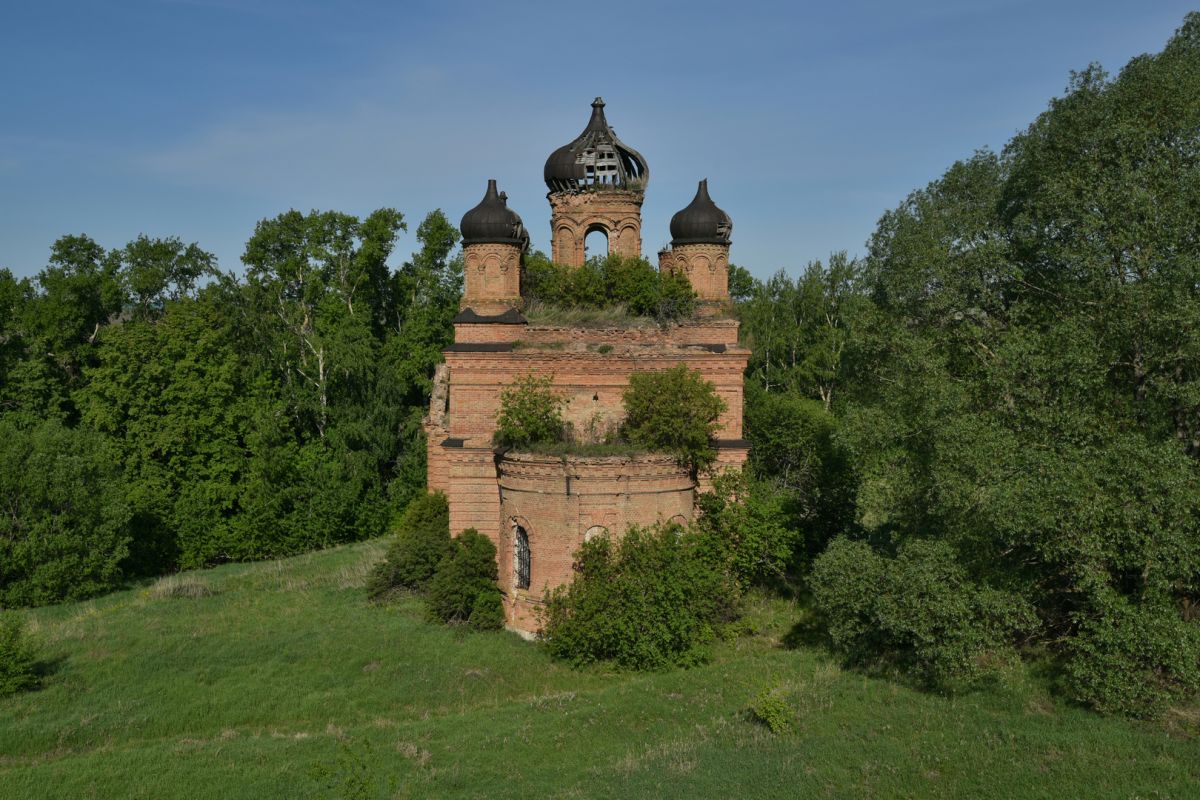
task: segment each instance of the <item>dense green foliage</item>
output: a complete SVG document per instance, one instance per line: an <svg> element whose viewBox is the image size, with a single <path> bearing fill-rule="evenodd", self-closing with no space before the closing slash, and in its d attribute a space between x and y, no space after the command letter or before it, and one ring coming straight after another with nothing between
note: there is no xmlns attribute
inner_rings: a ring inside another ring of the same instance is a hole
<svg viewBox="0 0 1200 800"><path fill-rule="evenodd" d="M571 582L550 591L543 612L541 636L552 656L578 665L605 661L622 668L646 670L695 665L705 659L708 645L737 617L739 598L754 585L782 586L797 548L797 530L788 526L781 493L737 470L712 475L712 490L698 496L699 517L687 527L663 523L647 528L631 527L615 541L606 536L586 541L576 557L575 574Z"/></svg>
<svg viewBox="0 0 1200 800"><path fill-rule="evenodd" d="M0 270L0 423L5 429L5 491L17 493L4 546L12 550L0 571L4 604L43 603L105 591L125 577L233 560L265 558L378 535L390 517L424 484L424 444L420 427L434 366L450 337L461 286L461 266L450 256L459 236L440 211L431 213L416 230L420 250L397 270L386 265L404 223L398 212L384 208L362 219L332 212L289 212L259 223L245 250L246 278L216 274L210 254L178 240L141 238L110 252L84 236L67 236L54 243L49 266L34 279L18 281Z"/></svg>
<svg viewBox="0 0 1200 800"><path fill-rule="evenodd" d="M1149 608L1144 604L1136 605L1119 596L1110 596L1097 612L1090 613L1070 639L1065 671L1073 696L1101 711L1138 716L1155 716L1174 703L1186 703L1200 693L1200 624L1180 618L1175 607Z"/></svg>
<svg viewBox="0 0 1200 800"><path fill-rule="evenodd" d="M500 595L497 587L498 571L495 546L489 538L470 527L454 537L450 550L439 563L428 587L426 602L428 616L433 621L447 623L468 623L475 629L496 629L503 626L503 614L500 608Z"/></svg>
<svg viewBox="0 0 1200 800"><path fill-rule="evenodd" d="M518 449L564 441L565 432L562 411L567 399L553 389L553 375L539 376L528 374L516 377L511 385L501 390L500 405L493 436L493 444L498 447Z"/></svg>
<svg viewBox="0 0 1200 800"><path fill-rule="evenodd" d="M754 479L745 471L730 470L714 476L712 490L699 495L697 505L700 516L692 524L703 540L702 545L710 562L720 566L742 592L754 585L780 584L801 547L799 530L790 524L785 494L773 490L769 485Z"/></svg>
<svg viewBox="0 0 1200 800"><path fill-rule="evenodd" d="M0 516L0 608L48 603L84 598L112 589L121 578L120 564L128 553L130 512L123 498L120 469L116 464L112 447L100 436L85 429L73 430L56 421L47 421L30 428L0 418L0 504L5 510Z"/></svg>
<svg viewBox="0 0 1200 800"><path fill-rule="evenodd" d="M501 391L493 441L496 447L561 454L618 455L649 451L666 453L675 457L695 474L711 465L715 457L712 438L717 428L716 419L726 408L710 383L705 382L699 374L681 364L671 370L631 374L629 386L623 397L625 416L620 424L599 414L580 427L564 421L562 414L567 399L553 388L553 375L521 375Z"/></svg>
<svg viewBox="0 0 1200 800"><path fill-rule="evenodd" d="M604 660L626 669L658 669L673 665L692 665L703 661L721 623L733 606L736 588L706 554L701 536L674 525L661 525L649 528L632 527L617 541L601 536L584 543L579 553L576 577L571 583L552 590L547 596L541 634L546 648L554 656L580 665Z"/></svg>
<svg viewBox="0 0 1200 800"><path fill-rule="evenodd" d="M522 276L522 294L529 303L568 308L602 308L608 306L621 306L632 315L652 318L663 324L689 318L695 313L696 296L685 276L660 272L643 258L627 258L615 254L590 258L581 269L551 263L540 251L526 256Z"/></svg>
<svg viewBox="0 0 1200 800"><path fill-rule="evenodd" d="M946 542L912 539L905 541L894 559L881 556L864 543L837 538L815 563L810 580L816 604L822 609L833 644L858 664L893 663L935 688L950 689L969 684L986 674L988 667L1002 665L1018 640L1028 637L1038 626L1033 609L1019 596L974 584Z"/></svg>
<svg viewBox="0 0 1200 800"><path fill-rule="evenodd" d="M783 274L755 286L739 310L752 354L746 418L754 471L781 491L811 558L835 535L844 532L806 578L836 648L854 662L895 664L934 686L960 681L985 654L1018 642L1059 662L1067 695L1102 711L1148 715L1196 696L1200 646L1194 610L1200 594L1200 372L1200 214L1200 15L1192 14L1162 53L1135 58L1113 79L1094 66L1074 76L1066 93L999 154L981 150L883 216L864 260L814 264L794 283Z"/></svg>
<svg viewBox="0 0 1200 800"><path fill-rule="evenodd" d="M877 312L863 337L862 404L848 418L849 439L862 460L861 519L952 541L975 576L1035 600L1049 633L1072 654L1071 693L1101 708L1133 709L1122 700L1135 690L1167 697L1194 684L1178 665L1200 661L1195 636L1179 639L1179 657L1160 647L1143 647L1139 658L1118 655L1138 646L1122 625L1175 628L1182 599L1200 591L1200 504L1192 429L1199 412L1191 366L1200 362L1193 321L1200 315L1200 251L1195 250L1200 223L1200 105L1178 101L1200 91L1200 17L1194 15L1161 55L1135 59L1111 82L1095 67L1075 76L1069 91L998 156L981 152L884 218L872 243L865 279ZM1079 668L1090 652L1110 670L1103 681L1083 679L1100 667ZM1147 666L1159 674L1153 690L1143 682Z"/></svg>
<svg viewBox="0 0 1200 800"><path fill-rule="evenodd" d="M436 492L417 496L394 524L395 536L384 557L371 571L366 583L367 595L373 601L393 600L405 592L425 594L427 615L432 621L448 623L467 623L475 630L500 630L505 622L501 593L497 585L496 551L491 541L474 529L469 529L452 539L449 532L449 507L444 493Z"/></svg>
<svg viewBox="0 0 1200 800"><path fill-rule="evenodd" d="M819 399L826 410L831 408L843 378L842 364L852 331L851 325L866 302L859 291L859 262L849 260L843 251L833 255L827 266L818 261L810 263L794 282L782 270L765 282L755 282L738 308L743 327L742 336L753 352L747 374L767 392L793 392Z"/></svg>
<svg viewBox="0 0 1200 800"><path fill-rule="evenodd" d="M768 688L760 691L751 702L748 710L752 718L766 726L774 734L783 734L789 732L792 728L793 709L781 692Z"/></svg>
<svg viewBox="0 0 1200 800"><path fill-rule="evenodd" d="M482 631L492 630L497 631L503 629L506 621L501 591L498 586L493 583L477 591L468 619L468 624L473 630Z"/></svg>
<svg viewBox="0 0 1200 800"><path fill-rule="evenodd" d="M670 454L695 475L711 466L717 455L712 441L719 427L718 419L727 407L710 382L705 381L700 373L682 363L668 370L632 373L623 396L625 415L623 434L632 443L648 450Z"/></svg>
<svg viewBox="0 0 1200 800"><path fill-rule="evenodd" d="M766 390L758 380L748 380L745 385L744 404L744 436L751 442L748 469L755 478L755 493L777 506L788 527L795 532L795 549L791 559L793 569L802 570L821 552L832 537L850 528L855 520L853 464L838 433L839 420L820 400L797 391Z"/></svg>
<svg viewBox="0 0 1200 800"><path fill-rule="evenodd" d="M392 527L393 539L382 561L375 566L367 582L368 596L375 601L385 600L398 591L419 591L425 588L435 573L437 566L450 552L452 547L449 524L449 506L445 495L439 492L418 495L413 499Z"/></svg>
<svg viewBox="0 0 1200 800"><path fill-rule="evenodd" d="M38 670L39 649L29 635L21 618L12 613L0 613L0 698L36 688L41 684Z"/></svg>

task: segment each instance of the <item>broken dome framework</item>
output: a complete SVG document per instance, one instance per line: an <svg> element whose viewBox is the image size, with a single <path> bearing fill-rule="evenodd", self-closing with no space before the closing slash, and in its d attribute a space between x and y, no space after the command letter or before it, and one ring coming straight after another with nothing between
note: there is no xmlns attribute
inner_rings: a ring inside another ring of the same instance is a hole
<svg viewBox="0 0 1200 800"><path fill-rule="evenodd" d="M544 180L551 193L584 191L602 189L627 190L644 192L649 176L648 164L640 153L620 140L608 123L604 112L605 102L598 96L592 103L592 114L583 132L573 141L557 149L548 157L544 169Z"/></svg>
<svg viewBox="0 0 1200 800"><path fill-rule="evenodd" d="M603 98L593 100L591 116L583 132L571 142L553 151L545 163L544 176L551 208L552 259L557 263L578 267L583 265L586 258L585 240L589 233L603 232L610 252L629 257L641 256L641 208L649 178L649 164L641 154L618 138L606 119Z"/></svg>
<svg viewBox="0 0 1200 800"><path fill-rule="evenodd" d="M571 580L574 555L585 539L663 520L691 521L696 485L670 458L653 454L599 457L497 453L491 443L502 390L521 374L551 375L554 389L567 399L564 416L576 431L597 430L619 423L623 415L622 396L632 372L669 369L682 362L712 383L728 408L719 420L717 468L742 465L748 452L742 437L742 377L750 352L737 345L738 322L728 316L728 259L732 222L711 200L704 180L691 204L672 218L672 247L659 253L659 269L686 275L702 301L701 317L665 328L585 328L530 325L521 314L520 267L529 239L520 218L491 180L482 202L463 216L464 291L453 343L444 350L445 362L438 368L427 423L428 489L447 493L453 533L473 526L496 543L507 626L526 633L537 630L537 611L546 590ZM595 99L588 124L578 138L551 153L544 170L551 210L554 261L571 266L583 265L585 235L596 229L607 233L610 252L632 257L641 255L641 205L650 172L645 158L618 139L605 119L603 99Z"/></svg>

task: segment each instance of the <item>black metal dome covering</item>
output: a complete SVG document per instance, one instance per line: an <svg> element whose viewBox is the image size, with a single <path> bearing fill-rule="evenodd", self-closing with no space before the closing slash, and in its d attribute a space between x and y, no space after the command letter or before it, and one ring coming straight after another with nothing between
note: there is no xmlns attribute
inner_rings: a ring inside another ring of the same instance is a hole
<svg viewBox="0 0 1200 800"><path fill-rule="evenodd" d="M527 250L529 237L518 214L506 206L507 194L497 192L497 181L490 178L484 199L462 217L460 228L464 245L491 243L508 244L515 245Z"/></svg>
<svg viewBox="0 0 1200 800"><path fill-rule="evenodd" d="M715 205L708 194L707 179L699 181L698 191L690 204L672 217L670 227L672 246L684 244L718 244L727 245L731 242L732 221L728 214Z"/></svg>
<svg viewBox="0 0 1200 800"><path fill-rule="evenodd" d="M544 170L544 180L551 191L575 191L591 188L643 189L648 179L648 166L644 157L635 150L619 140L607 122L603 109L605 104L602 98L598 97L592 103L592 115L585 130L571 143L555 150L547 159Z"/></svg>

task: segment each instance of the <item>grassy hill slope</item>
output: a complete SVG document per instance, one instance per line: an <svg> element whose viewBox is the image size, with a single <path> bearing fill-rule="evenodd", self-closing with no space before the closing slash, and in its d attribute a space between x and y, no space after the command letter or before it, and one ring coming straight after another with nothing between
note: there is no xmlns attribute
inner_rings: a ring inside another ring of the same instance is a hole
<svg viewBox="0 0 1200 800"><path fill-rule="evenodd" d="M818 649L786 649L779 643L795 613L779 601L760 600L750 606L745 635L721 645L711 665L651 676L575 670L551 662L540 650L510 634L469 634L425 624L416 600L385 608L367 605L360 586L383 546L369 543L276 562L236 565L192 573L90 602L38 610L28 616L54 668L43 691L0 700L0 798L138 798L467 797L762 797L1183 798L1200 796L1200 749L1196 721L1179 714L1165 724L1106 719L1057 704L1023 672L993 690L953 700L844 671ZM744 709L766 685L786 690L797 713L792 733L776 736L749 719Z"/></svg>

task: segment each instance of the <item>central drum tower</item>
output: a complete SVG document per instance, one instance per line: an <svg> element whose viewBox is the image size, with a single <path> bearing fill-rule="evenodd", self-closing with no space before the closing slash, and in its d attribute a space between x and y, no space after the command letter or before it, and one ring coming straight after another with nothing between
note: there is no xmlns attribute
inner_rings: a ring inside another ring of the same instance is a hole
<svg viewBox="0 0 1200 800"><path fill-rule="evenodd" d="M588 234L597 231L603 232L608 240L608 253L637 258L641 255L641 208L649 175L647 163L641 154L619 140L605 118L603 98L597 97L592 104L592 113L586 128L574 141L555 150L547 159L544 169L544 179L550 191L547 196L551 206L552 260L560 264L579 267L585 263L585 240Z"/></svg>

